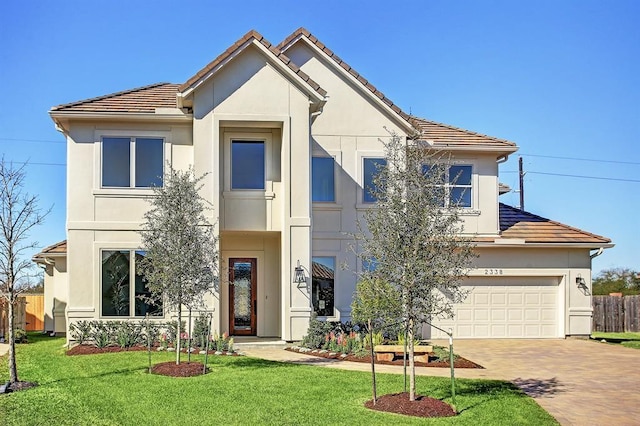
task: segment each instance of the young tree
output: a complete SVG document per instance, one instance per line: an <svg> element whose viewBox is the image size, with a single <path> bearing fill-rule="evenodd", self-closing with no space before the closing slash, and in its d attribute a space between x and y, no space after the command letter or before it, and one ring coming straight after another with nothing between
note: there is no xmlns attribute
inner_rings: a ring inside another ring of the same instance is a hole
<svg viewBox="0 0 640 426"><path fill-rule="evenodd" d="M138 265L138 272L146 278L151 301L162 301L164 309L177 312L178 324L177 333L176 364L180 364L180 329L182 321L182 308L196 309L204 305L204 294L213 291L218 279L218 239L214 232L213 225L205 218L206 202L199 193L202 186L200 182L204 176L196 177L192 169L181 171L171 169L165 176L163 186L154 188L154 196L150 199L151 209L144 215L145 221L140 232L143 247L146 252L144 258Z"/></svg>
<svg viewBox="0 0 640 426"><path fill-rule="evenodd" d="M377 198L376 207L365 211L364 223L359 223L359 231L355 236L358 246L357 254L364 264L376 265L361 272L364 280L377 280L394 285L401 302L401 316L406 325L410 368L410 401L415 399L414 335L417 327L438 317L453 317L453 305L463 300L467 294L460 285L467 273L474 255L472 241L462 235L463 228L458 213L458 208L465 195L454 186L458 178L458 168L452 167L448 157L420 141L406 140L393 133L391 139L385 143L386 166L378 166L373 188L363 188Z"/></svg>
<svg viewBox="0 0 640 426"><path fill-rule="evenodd" d="M29 257L26 253L30 253L38 246L38 242L28 241L32 228L42 224L51 209L43 212L38 206L38 197L24 192L26 164L16 168L11 162L7 163L3 157L0 162L0 295L6 302L8 309L8 323L9 363L10 383L12 387L19 382L17 370L15 347L15 308L20 294L29 287L29 272L33 265Z"/></svg>
<svg viewBox="0 0 640 426"><path fill-rule="evenodd" d="M374 280L363 280L358 283L351 306L352 308L351 315L353 320L358 323L366 324L366 330L369 336L371 362L372 384L373 403L376 404L377 396L373 335L375 330L398 321L402 314L401 309L400 298L396 288L387 282L373 279Z"/></svg>

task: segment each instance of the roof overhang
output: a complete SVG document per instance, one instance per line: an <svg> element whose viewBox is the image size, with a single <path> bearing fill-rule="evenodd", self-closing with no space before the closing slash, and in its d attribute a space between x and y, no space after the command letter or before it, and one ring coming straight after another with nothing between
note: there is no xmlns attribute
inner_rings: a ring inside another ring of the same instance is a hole
<svg viewBox="0 0 640 426"><path fill-rule="evenodd" d="M194 92L217 73L245 51L248 47L253 47L259 50L276 69L284 75L299 88L308 95L311 103L314 107L312 111L320 110L326 101L326 98L319 93L309 84L283 62L275 56L273 52L260 42L253 37L241 44L241 45L217 64L210 70L198 79L187 88L177 94L177 99L178 107L181 108L185 105L185 100L192 96Z"/></svg>
<svg viewBox="0 0 640 426"><path fill-rule="evenodd" d="M478 248L568 248L583 249L596 250L601 248L606 249L614 247L616 245L612 243L583 243L561 242L547 242L543 243L525 242L516 242L512 243L506 242L502 242L498 243L494 242L478 242L473 244Z"/></svg>
<svg viewBox="0 0 640 426"><path fill-rule="evenodd" d="M398 126L406 131L408 136L413 138L420 134L417 129L410 124L407 120L395 111L388 105L376 96L351 74L338 64L314 43L310 41L306 35L301 33L281 47L281 51L285 52L291 47L300 41L313 51L320 57L325 58L326 63L330 65L336 72L348 81L370 100L375 105L386 113Z"/></svg>
<svg viewBox="0 0 640 426"><path fill-rule="evenodd" d="M160 121L167 122L190 123L193 118L192 114L183 112L178 109L169 109L176 112L168 112L164 109L158 109L162 111L150 112L116 112L84 111L60 111L50 110L49 114L56 125L56 128L63 133L69 133L66 124L70 121L91 121L95 120L110 121Z"/></svg>

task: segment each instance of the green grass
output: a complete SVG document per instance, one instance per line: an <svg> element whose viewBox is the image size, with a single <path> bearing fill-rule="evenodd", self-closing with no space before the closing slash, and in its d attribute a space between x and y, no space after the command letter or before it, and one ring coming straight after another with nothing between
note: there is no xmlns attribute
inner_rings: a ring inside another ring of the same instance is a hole
<svg viewBox="0 0 640 426"><path fill-rule="evenodd" d="M635 340L640 341L640 332L633 332L615 333L595 332L591 334L593 339L605 339L626 340Z"/></svg>
<svg viewBox="0 0 640 426"><path fill-rule="evenodd" d="M20 380L38 381L39 387L28 390L0 396L0 425L38 425L42 424L105 425L157 424L162 425L207 424L256 424L315 424L319 425L346 424L355 425L420 424L437 425L448 424L475 425L558 424L537 403L508 382L484 380L457 380L457 406L460 413L456 418L425 420L367 410L362 404L371 397L370 374L309 366L279 363L245 357L214 356L209 358L212 372L204 376L188 378L174 378L147 374L147 352L131 352L71 357L64 355L63 340L30 335L30 344L18 346L18 366ZM419 377L417 381L418 393L450 401L450 380L441 378ZM379 374L379 395L403 391L402 376ZM172 360L172 354L153 353L153 362ZM0 362L0 379L7 380L6 355Z"/></svg>

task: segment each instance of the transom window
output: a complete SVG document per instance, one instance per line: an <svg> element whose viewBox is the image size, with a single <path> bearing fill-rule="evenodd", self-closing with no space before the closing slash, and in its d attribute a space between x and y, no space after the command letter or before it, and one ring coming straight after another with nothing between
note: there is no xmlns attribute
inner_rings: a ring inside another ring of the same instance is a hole
<svg viewBox="0 0 640 426"><path fill-rule="evenodd" d="M334 293L335 271L335 257L312 257L312 303L314 311L318 316L334 316Z"/></svg>
<svg viewBox="0 0 640 426"><path fill-rule="evenodd" d="M472 165L451 165L443 170L443 174L439 179L442 183L439 185L444 189L443 194L443 199L439 201L442 207L461 207L468 208L472 206ZM423 173L428 174L432 170L430 165L423 165Z"/></svg>
<svg viewBox="0 0 640 426"><path fill-rule="evenodd" d="M102 187L137 188L146 188L156 186L162 186L164 165L164 140L160 138L122 137L103 137L102 142Z"/></svg>
<svg viewBox="0 0 640 426"><path fill-rule="evenodd" d="M151 295L147 287L145 277L135 272L135 263L141 261L146 252L133 250L102 250L101 255L101 280L102 316L115 317L143 317L148 313L153 316L163 316L162 304L151 305L142 298L147 298Z"/></svg>
<svg viewBox="0 0 640 426"><path fill-rule="evenodd" d="M335 202L335 174L334 170L335 166L335 162L333 157L312 157L312 202Z"/></svg>
<svg viewBox="0 0 640 426"><path fill-rule="evenodd" d="M375 183L375 178L382 168L386 166L387 162L385 158L363 158L363 203L374 203L378 201L376 194L378 193L378 189Z"/></svg>
<svg viewBox="0 0 640 426"><path fill-rule="evenodd" d="M231 145L231 189L238 190L265 190L265 143L261 141L232 140Z"/></svg>

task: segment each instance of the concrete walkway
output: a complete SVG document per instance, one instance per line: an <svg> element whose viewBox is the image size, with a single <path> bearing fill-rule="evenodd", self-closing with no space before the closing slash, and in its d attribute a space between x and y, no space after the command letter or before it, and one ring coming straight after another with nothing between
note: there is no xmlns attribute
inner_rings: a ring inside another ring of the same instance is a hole
<svg viewBox="0 0 640 426"><path fill-rule="evenodd" d="M9 351L9 344L1 343L0 344L0 356L2 356L8 353Z"/></svg>
<svg viewBox="0 0 640 426"><path fill-rule="evenodd" d="M535 339L527 340L460 340L455 342L454 351L467 359L483 365L486 369L455 369L456 377L463 378L501 379L513 382L534 399L563 425L640 425L640 350L584 340ZM369 371L369 364L334 361L290 352L273 347L253 347L243 350L247 355L275 361L296 363L351 370ZM416 370L419 375L448 377L449 369L421 367ZM385 373L401 373L403 367L380 365L375 370ZM444 346L449 343L434 341Z"/></svg>

